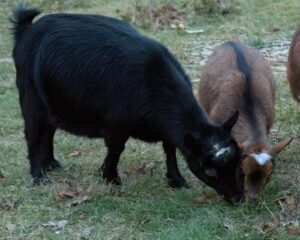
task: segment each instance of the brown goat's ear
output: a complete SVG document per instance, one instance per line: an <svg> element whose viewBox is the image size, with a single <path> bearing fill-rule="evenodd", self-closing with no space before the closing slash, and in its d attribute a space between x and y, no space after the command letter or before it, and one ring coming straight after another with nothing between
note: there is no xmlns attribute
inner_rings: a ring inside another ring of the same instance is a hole
<svg viewBox="0 0 300 240"><path fill-rule="evenodd" d="M293 139L293 137L291 137L287 139L273 146L272 145L271 152L271 153L275 155L280 153Z"/></svg>
<svg viewBox="0 0 300 240"><path fill-rule="evenodd" d="M237 143L238 147L240 151L243 151L245 147L245 142L241 143Z"/></svg>
<svg viewBox="0 0 300 240"><path fill-rule="evenodd" d="M239 115L239 111L236 111L226 122L222 124L223 129L224 129L229 132L230 132L234 125L238 119Z"/></svg>

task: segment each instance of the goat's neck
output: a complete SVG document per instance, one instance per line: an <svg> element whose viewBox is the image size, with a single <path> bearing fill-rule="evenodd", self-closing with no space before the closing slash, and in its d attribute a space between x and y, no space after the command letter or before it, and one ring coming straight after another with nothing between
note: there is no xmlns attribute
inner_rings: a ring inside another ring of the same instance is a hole
<svg viewBox="0 0 300 240"><path fill-rule="evenodd" d="M191 134L196 137L200 138L205 139L206 135L203 131L205 128L205 133L216 126L211 122L210 122L207 116L198 105L195 105L192 109L187 109L182 113L181 113L169 121L167 125L165 126L168 132L169 138L174 145L186 156L190 154L190 151L186 147L184 143L184 135L187 133Z"/></svg>
<svg viewBox="0 0 300 240"><path fill-rule="evenodd" d="M263 145L267 146L268 133L267 126L265 118L261 117L257 118L255 124L251 123L246 117L242 116L240 118L234 127L232 131L232 135L235 140L239 143L248 146Z"/></svg>

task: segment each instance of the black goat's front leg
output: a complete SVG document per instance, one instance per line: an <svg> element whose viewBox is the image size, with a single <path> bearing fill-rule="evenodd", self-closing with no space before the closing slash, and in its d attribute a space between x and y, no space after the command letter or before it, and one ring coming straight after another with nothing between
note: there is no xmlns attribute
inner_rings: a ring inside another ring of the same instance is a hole
<svg viewBox="0 0 300 240"><path fill-rule="evenodd" d="M54 136L55 132L56 129L52 127L48 126L44 133L44 143L45 159L43 162L43 167L44 171L50 171L58 169L62 168L61 167L60 163L54 158L53 141Z"/></svg>
<svg viewBox="0 0 300 240"><path fill-rule="evenodd" d="M166 175L168 180L168 184L172 187L177 188L187 187L188 188L186 181L181 175L178 168L176 156L176 148L171 144L167 142L163 142L163 145L164 151L166 155L166 161L167 171Z"/></svg>
<svg viewBox="0 0 300 240"><path fill-rule="evenodd" d="M120 185L122 184L121 179L119 176L117 168L120 156L123 151L125 147L125 144L128 138L129 137L120 137L120 135L115 136L109 134L105 134L105 137L104 137L106 145L108 149L108 152L104 161L100 169L102 173L103 179L104 179L109 183Z"/></svg>

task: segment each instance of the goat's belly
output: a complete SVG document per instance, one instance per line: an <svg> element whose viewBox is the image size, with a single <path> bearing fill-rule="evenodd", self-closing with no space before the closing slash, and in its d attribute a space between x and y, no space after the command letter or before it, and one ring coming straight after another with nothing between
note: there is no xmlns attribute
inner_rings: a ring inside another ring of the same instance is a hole
<svg viewBox="0 0 300 240"><path fill-rule="evenodd" d="M154 128L147 127L143 126L136 125L132 130L131 135L132 137L143 141L150 142L155 142L162 141L162 139L161 132L157 130Z"/></svg>
<svg viewBox="0 0 300 240"><path fill-rule="evenodd" d="M71 105L63 103L58 107L52 104L48 104L48 112L51 124L58 128L74 134L94 138L102 137L103 135L101 118L99 117L99 113L82 108L79 106L75 106L68 107Z"/></svg>
<svg viewBox="0 0 300 240"><path fill-rule="evenodd" d="M86 120L87 121L77 121L79 120L74 117L75 118L63 118L56 116L51 116L51 121L53 125L57 128L61 129L76 135L84 136L92 138L98 138L103 137L103 131L100 123L98 124L94 122Z"/></svg>

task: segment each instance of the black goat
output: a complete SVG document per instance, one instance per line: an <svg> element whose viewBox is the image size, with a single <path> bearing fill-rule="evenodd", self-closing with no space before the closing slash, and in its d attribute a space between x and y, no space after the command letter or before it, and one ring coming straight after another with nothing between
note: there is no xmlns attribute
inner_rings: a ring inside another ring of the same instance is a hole
<svg viewBox="0 0 300 240"><path fill-rule="evenodd" d="M167 158L167 175L170 185L174 187L186 187L186 182L179 172L176 157L176 147L180 150L185 157L189 167L195 175L231 201L239 201L243 193L238 189L232 165L237 165L238 151L237 145L230 137L230 131L237 118L238 114L233 115L223 126L218 126L210 122L194 98L190 81L177 60L163 45L138 33L133 27L116 19L102 16L75 14L54 14L45 16L32 24L33 18L40 13L37 9L20 6L13 13L15 44L13 55L17 72L16 80L19 91L20 103L25 124L25 135L27 143L32 176L36 184L48 179L45 174L46 169L54 169L60 167L53 154L53 137L56 129L60 128L78 135L104 138L108 152L101 169L105 180L117 184L121 183L117 170L119 158L129 137L137 138L149 142L162 141Z"/></svg>

